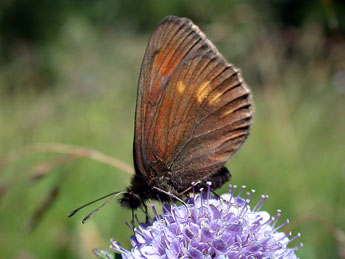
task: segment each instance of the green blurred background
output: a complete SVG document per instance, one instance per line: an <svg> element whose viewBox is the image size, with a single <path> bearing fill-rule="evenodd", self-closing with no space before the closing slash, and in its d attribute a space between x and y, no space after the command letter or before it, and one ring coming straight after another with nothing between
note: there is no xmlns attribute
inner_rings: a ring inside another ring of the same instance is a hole
<svg viewBox="0 0 345 259"><path fill-rule="evenodd" d="M144 1L122 0L86 1L68 0L2 0L0 4L0 236L0 258L32 259L37 258L93 258L91 249L97 247L108 248L111 236L128 248L131 231L123 222L130 220L132 214L114 202L99 212L87 224L81 224L81 220L93 207L89 208L72 218L67 218L68 212L89 201L113 191L122 190L129 184L130 175L107 164L85 158L77 160L72 154L57 154L49 152L49 145L39 151L30 145L43 142L71 144L90 148L105 153L132 165L132 145L137 82L141 62L150 33L163 17L171 14L190 18L201 28L230 62L241 68L244 78L253 91L256 112L251 134L246 143L227 165L233 174L232 183L257 190L256 201L261 193L271 195L264 208L272 214L278 209L283 209L283 218L291 218L290 230L294 233L302 232L302 237L290 245L295 246L302 242L305 246L296 253L302 258L340 258L345 248L341 240L345 226L345 6L341 1L323 0L316 1L280 0L256 1L252 0L224 1L218 0L164 1L152 0ZM51 199L50 207L40 218L38 209L46 199ZM37 225L32 232L28 231L27 223L36 212ZM30 176L44 174L40 181L30 181ZM226 191L225 185L218 193ZM55 185L59 195L53 189Z"/></svg>

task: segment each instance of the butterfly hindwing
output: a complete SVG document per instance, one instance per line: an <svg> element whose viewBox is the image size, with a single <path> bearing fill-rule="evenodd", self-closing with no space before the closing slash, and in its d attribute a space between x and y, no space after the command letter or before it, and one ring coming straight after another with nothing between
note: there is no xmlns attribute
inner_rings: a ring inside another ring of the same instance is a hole
<svg viewBox="0 0 345 259"><path fill-rule="evenodd" d="M213 45L191 21L185 18L167 17L161 23L152 35L145 53L139 80L136 114L135 136L134 143L134 157L137 173L147 176L170 172L171 181L175 188L182 189L188 187L192 181L207 178L219 171L230 157L241 145L249 133L252 113L250 92L243 81L238 70L230 64L226 62Z"/></svg>

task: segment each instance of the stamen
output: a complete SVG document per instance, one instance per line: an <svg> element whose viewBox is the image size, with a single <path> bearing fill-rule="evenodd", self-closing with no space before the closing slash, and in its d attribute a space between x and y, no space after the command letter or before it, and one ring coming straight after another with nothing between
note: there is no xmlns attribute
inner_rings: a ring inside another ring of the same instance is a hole
<svg viewBox="0 0 345 259"><path fill-rule="evenodd" d="M263 226L271 224L271 222L275 220L275 219L276 218L272 217L270 218L260 226L263 227Z"/></svg>
<svg viewBox="0 0 345 259"><path fill-rule="evenodd" d="M290 248L294 251L298 250L298 249L303 247L304 245L305 244L301 243L299 245L293 248Z"/></svg>
<svg viewBox="0 0 345 259"><path fill-rule="evenodd" d="M240 218L247 212L248 208L248 204L250 200L246 199L245 202L244 206L242 208L241 213L240 211L239 216Z"/></svg>
<svg viewBox="0 0 345 259"><path fill-rule="evenodd" d="M243 185L242 188L238 194L237 197L240 197L242 193L246 188L246 185Z"/></svg>
<svg viewBox="0 0 345 259"><path fill-rule="evenodd" d="M250 193L248 191L247 195L248 193L247 198L250 202L252 198L256 191L253 189L252 189Z"/></svg>
<svg viewBox="0 0 345 259"><path fill-rule="evenodd" d="M163 209L164 210L165 210L167 214L171 214L170 213L164 205L164 204L161 199L159 195L157 195L157 198L161 205Z"/></svg>
<svg viewBox="0 0 345 259"><path fill-rule="evenodd" d="M285 252L281 254L279 258L284 258L292 254L297 250L302 247L303 247L303 243L300 243L299 245L295 247L285 251Z"/></svg>
<svg viewBox="0 0 345 259"><path fill-rule="evenodd" d="M159 217L158 215L154 204L151 204L151 207L156 219L157 219L158 221Z"/></svg>
<svg viewBox="0 0 345 259"><path fill-rule="evenodd" d="M255 212L257 211L257 209L261 203L265 198L265 195L261 195L261 198L260 199L254 207L252 211Z"/></svg>
<svg viewBox="0 0 345 259"><path fill-rule="evenodd" d="M203 214L203 210L204 206L203 201L203 192L204 188L200 188L199 190L200 192L200 196L201 206L200 211L201 209L201 214Z"/></svg>
<svg viewBox="0 0 345 259"><path fill-rule="evenodd" d="M236 191L237 187L237 185L234 185L232 189L233 189L232 193L230 195L230 202L229 200L230 204L232 200Z"/></svg>
<svg viewBox="0 0 345 259"><path fill-rule="evenodd" d="M275 218L275 220L271 226L273 227L271 228L274 228L277 222L281 215L281 210L278 209L276 213L273 217Z"/></svg>
<svg viewBox="0 0 345 259"><path fill-rule="evenodd" d="M286 221L276 228L275 229L274 228L272 232L275 232L286 225L289 224L289 219L286 220Z"/></svg>
<svg viewBox="0 0 345 259"><path fill-rule="evenodd" d="M193 199L195 196L195 187L196 183L194 182L191 183L193 192Z"/></svg>
<svg viewBox="0 0 345 259"><path fill-rule="evenodd" d="M299 234L298 232L293 238L289 239L289 241L285 244L289 244L290 243L297 238L301 236L300 232Z"/></svg>
<svg viewBox="0 0 345 259"><path fill-rule="evenodd" d="M290 233L289 231L288 233L284 235L278 239L277 238L277 242L283 241L281 240L287 238L292 235L291 231Z"/></svg>
<svg viewBox="0 0 345 259"><path fill-rule="evenodd" d="M259 212L266 201L269 197L270 196L266 195L265 196L262 202L258 208L258 210Z"/></svg>
<svg viewBox="0 0 345 259"><path fill-rule="evenodd" d="M205 183L208 185L207 196L207 197L208 202L211 197L211 193L210 188L212 184L213 183L209 181Z"/></svg>
<svg viewBox="0 0 345 259"><path fill-rule="evenodd" d="M112 239L111 238L111 243L110 248L113 249L114 249L121 252L122 253L127 253L130 252L121 246L120 245L120 244Z"/></svg>

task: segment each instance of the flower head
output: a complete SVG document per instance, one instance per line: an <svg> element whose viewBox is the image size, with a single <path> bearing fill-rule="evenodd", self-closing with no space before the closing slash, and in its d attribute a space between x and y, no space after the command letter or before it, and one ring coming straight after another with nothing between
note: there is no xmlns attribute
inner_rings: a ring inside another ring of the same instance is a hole
<svg viewBox="0 0 345 259"><path fill-rule="evenodd" d="M112 241L111 248L122 253L122 258L191 258L195 259L212 258L224 259L229 258L297 258L295 252L302 244L293 248L286 247L291 241L300 236L300 233L290 239L291 233L287 234L277 231L288 223L288 220L276 227L276 223L280 217L280 210L272 217L266 212L260 210L268 196L262 196L258 203L251 209L249 203L255 191L248 193L245 199L240 196L245 188L245 185L235 197L237 187L229 185L229 192L220 196L211 195L210 188L186 200L185 205L163 204L163 210L162 215L158 215L153 204L152 207L155 217L151 225L139 224L139 229L134 229L135 233L131 238L132 249L129 251L120 246L117 242Z"/></svg>

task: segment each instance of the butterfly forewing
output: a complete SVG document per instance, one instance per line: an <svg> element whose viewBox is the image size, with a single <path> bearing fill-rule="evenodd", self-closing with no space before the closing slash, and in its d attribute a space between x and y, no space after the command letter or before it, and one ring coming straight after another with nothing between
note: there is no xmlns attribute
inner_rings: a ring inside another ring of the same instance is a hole
<svg viewBox="0 0 345 259"><path fill-rule="evenodd" d="M134 157L137 173L149 176L170 173L172 185L175 177L185 177L185 186L178 186L182 189L189 186L191 181L203 179L217 172L237 149L241 146L248 134L252 113L250 92L244 83L237 69L225 61L213 45L191 21L185 18L167 17L162 21L153 34L147 47L142 66L139 81L136 114L134 149Z"/></svg>

